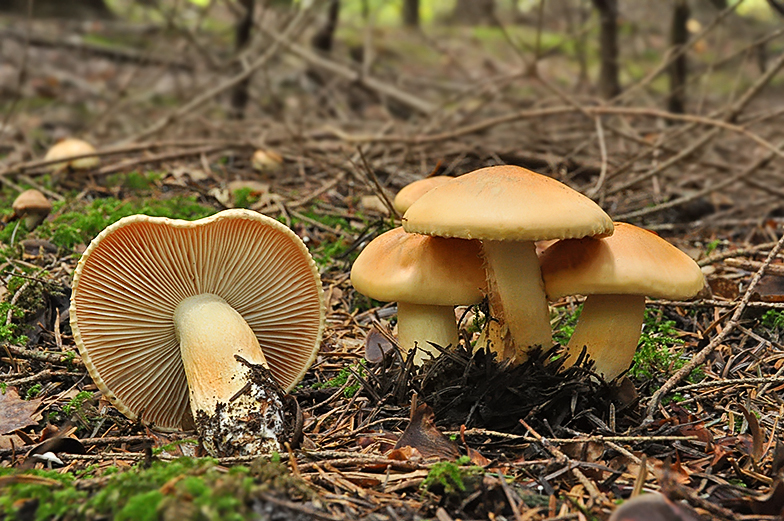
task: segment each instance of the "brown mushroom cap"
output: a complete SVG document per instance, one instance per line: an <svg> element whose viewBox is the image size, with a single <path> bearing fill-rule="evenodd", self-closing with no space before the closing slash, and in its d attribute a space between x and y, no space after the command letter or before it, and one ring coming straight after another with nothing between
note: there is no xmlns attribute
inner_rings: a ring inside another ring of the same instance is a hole
<svg viewBox="0 0 784 521"><path fill-rule="evenodd" d="M12 204L12 208L17 216L22 217L32 214L39 214L46 215L52 210L52 205L48 199L39 191L35 189L31 189L23 191L19 194Z"/></svg>
<svg viewBox="0 0 784 521"><path fill-rule="evenodd" d="M419 198L430 190L454 179L449 176L434 176L421 179L413 182L403 187L396 195L394 201L394 208L403 215L411 205Z"/></svg>
<svg viewBox="0 0 784 521"><path fill-rule="evenodd" d="M403 220L403 228L410 233L419 233L444 237L506 241L536 241L612 234L613 227L611 219L595 202L565 185L549 177L512 165L483 168L456 178L425 193L408 209Z"/></svg>
<svg viewBox="0 0 784 521"><path fill-rule="evenodd" d="M96 152L96 149L89 143L83 140L75 138L67 138L53 145L47 152L44 158L45 161L64 159L72 157ZM48 167L55 171L69 166L75 170L88 169L93 168L99 165L100 161L98 157L93 156L76 159L53 164Z"/></svg>
<svg viewBox="0 0 784 521"><path fill-rule="evenodd" d="M351 282L360 293L382 301L399 302L427 305L447 306L473 304L482 300L485 283L480 254L480 244L476 241L449 239L409 233L398 227L379 236L366 246L354 263L351 272Z"/></svg>
<svg viewBox="0 0 784 521"><path fill-rule="evenodd" d="M79 351L95 383L122 413L164 429L177 429L189 418L188 388L173 319L178 304L186 298L202 294L216 294L241 315L254 332L274 377L283 388L290 389L300 380L316 356L322 335L324 315L321 284L317 269L302 241L289 229L273 219L248 210L228 210L196 222L138 215L124 218L107 228L92 241L79 262L74 276L71 311L71 324Z"/></svg>
<svg viewBox="0 0 784 521"><path fill-rule="evenodd" d="M704 277L699 267L689 256L654 233L627 223L616 223L613 236L598 240L590 238L563 240L549 247L540 257L547 295L552 301L566 295L619 294L633 294L659 298L680 299L691 298L704 287Z"/></svg>

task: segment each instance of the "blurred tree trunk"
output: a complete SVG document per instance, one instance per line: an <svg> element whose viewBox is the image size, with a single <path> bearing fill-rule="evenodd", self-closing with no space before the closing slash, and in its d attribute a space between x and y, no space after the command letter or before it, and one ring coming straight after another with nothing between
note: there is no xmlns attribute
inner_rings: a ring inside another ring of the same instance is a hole
<svg viewBox="0 0 784 521"><path fill-rule="evenodd" d="M619 77L617 35L618 0L592 0L595 8L599 11L600 19L600 54L601 66L599 80L599 92L606 99L613 98L621 92Z"/></svg>
<svg viewBox="0 0 784 521"><path fill-rule="evenodd" d="M311 46L316 50L328 53L332 50L334 42L334 35L338 24L340 8L340 0L329 0L327 19L325 23L311 39Z"/></svg>
<svg viewBox="0 0 784 521"><path fill-rule="evenodd" d="M497 23L494 16L495 0L457 0L452 15L452 20L458 23L462 23L472 25L478 25L484 23L495 25Z"/></svg>
<svg viewBox="0 0 784 521"><path fill-rule="evenodd" d="M249 43L254 20L254 14L255 0L240 0L239 3L244 9L245 13L238 22L235 33L235 45L236 55L239 56ZM249 88L250 78L247 78L235 86L232 92L230 117L234 119L244 119L245 111L249 98ZM242 64L240 63L238 72L242 71Z"/></svg>
<svg viewBox="0 0 784 521"><path fill-rule="evenodd" d="M34 0L32 13L33 17L50 18L81 19L113 19L113 14L108 8L103 0ZM29 11L30 0L0 0L0 12L26 16Z"/></svg>
<svg viewBox="0 0 784 521"><path fill-rule="evenodd" d="M415 28L419 26L419 10L420 4L419 0L403 0L403 21L406 26Z"/></svg>
<svg viewBox="0 0 784 521"><path fill-rule="evenodd" d="M685 112L687 75L687 57L685 53L679 56L669 67L670 89L668 99L668 111L681 114ZM687 23L690 16L690 11L687 0L675 0L674 3L671 30L671 47L673 51L676 51L686 44L688 37Z"/></svg>

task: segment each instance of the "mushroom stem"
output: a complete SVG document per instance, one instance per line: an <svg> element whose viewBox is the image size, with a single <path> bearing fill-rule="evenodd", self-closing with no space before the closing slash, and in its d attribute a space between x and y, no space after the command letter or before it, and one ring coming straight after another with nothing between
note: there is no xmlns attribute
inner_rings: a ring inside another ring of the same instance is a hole
<svg viewBox="0 0 784 521"><path fill-rule="evenodd" d="M517 242L485 240L482 245L486 266L490 311L491 316L499 318L508 331L487 335L490 340L498 336L504 339L503 346L492 346L501 358L514 358L518 362L524 361L530 348L538 345L547 350L552 344L552 334L550 324L550 316L538 259L533 241L521 241Z"/></svg>
<svg viewBox="0 0 784 521"><path fill-rule="evenodd" d="M282 393L266 370L260 370L266 378L258 378L257 366L268 367L255 335L242 316L223 299L213 294L202 294L184 299L176 308L173 319L188 384L191 410L206 449L214 455L227 456L271 453L280 449L279 438L283 431L283 416Z"/></svg>
<svg viewBox="0 0 784 521"><path fill-rule="evenodd" d="M442 347L455 346L458 341L458 333L455 315L453 306L422 305L402 302L398 302L398 340L401 348L405 354L416 345L418 349L413 360L416 365L421 365L427 352L436 357L441 353L429 344L431 342Z"/></svg>
<svg viewBox="0 0 784 521"><path fill-rule="evenodd" d="M585 345L587 353L595 362L595 373L602 374L605 381L610 381L627 369L631 365L640 337L644 319L645 303L645 296L610 294L604 295L597 294L586 297L582 312L568 346L569 359L566 365L572 365Z"/></svg>

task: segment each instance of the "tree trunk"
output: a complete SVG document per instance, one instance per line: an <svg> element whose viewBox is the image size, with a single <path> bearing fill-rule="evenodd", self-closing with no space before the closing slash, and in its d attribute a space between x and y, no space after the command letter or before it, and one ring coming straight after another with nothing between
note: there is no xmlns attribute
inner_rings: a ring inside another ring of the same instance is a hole
<svg viewBox="0 0 784 521"><path fill-rule="evenodd" d="M254 14L255 0L240 0L240 4L245 10L245 14L239 21L236 28L235 37L235 48L237 57L246 48L250 40L254 19ZM250 78L247 78L234 87L231 98L231 108L230 117L234 119L244 119L245 111L249 98L248 88L249 89ZM242 69L242 63L238 67Z"/></svg>
<svg viewBox="0 0 784 521"><path fill-rule="evenodd" d="M669 67L670 89L668 99L668 111L680 114L685 113L687 73L687 57L685 53L679 56ZM688 37L687 22L690 15L690 11L687 0L675 0L674 5L671 29L671 48L676 51L686 44Z"/></svg>
<svg viewBox="0 0 784 521"><path fill-rule="evenodd" d="M595 8L599 11L600 19L600 54L601 66L599 80L599 92L606 99L613 98L621 92L619 77L617 35L618 0L592 0Z"/></svg>
<svg viewBox="0 0 784 521"><path fill-rule="evenodd" d="M420 4L419 0L403 0L403 21L406 26L415 28L419 26L419 4Z"/></svg>
<svg viewBox="0 0 784 521"><path fill-rule="evenodd" d="M495 4L495 0L457 0L452 16L453 21L457 23L462 23L470 25L488 24L495 25L497 22L494 15Z"/></svg>
<svg viewBox="0 0 784 521"><path fill-rule="evenodd" d="M34 0L32 14L36 18L88 19L113 19L113 14L102 0ZM0 0L0 12L24 16L28 16L30 0Z"/></svg>
<svg viewBox="0 0 784 521"><path fill-rule="evenodd" d="M340 0L330 0L329 3L326 23L321 27L311 40L311 45L313 49L327 53L331 52L334 42L334 35L338 24L340 8Z"/></svg>

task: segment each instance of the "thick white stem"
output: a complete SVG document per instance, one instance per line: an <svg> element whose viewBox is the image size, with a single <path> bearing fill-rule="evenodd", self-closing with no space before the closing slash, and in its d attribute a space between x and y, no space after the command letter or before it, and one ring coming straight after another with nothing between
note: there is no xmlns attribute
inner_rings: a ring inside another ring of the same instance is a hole
<svg viewBox="0 0 784 521"><path fill-rule="evenodd" d="M586 299L573 335L568 345L569 365L573 364L583 347L585 346L588 354L595 362L595 371L603 376L606 381L612 380L631 365L640 337L644 319L645 297L634 295L590 295Z"/></svg>
<svg viewBox="0 0 784 521"><path fill-rule="evenodd" d="M420 366L424 359L430 358L425 353L429 353L436 357L441 353L432 347L429 342L434 343L444 348L450 345L455 346L458 341L458 333L455 315L453 306L442 306L422 305L398 302L398 338L400 347L404 354L415 345L419 346L413 362Z"/></svg>
<svg viewBox="0 0 784 521"><path fill-rule="evenodd" d="M550 316L539 264L534 243L530 241L519 242L507 241L483 241L482 246L486 264L491 316L499 318L508 329L511 340L511 347L507 341L503 349L496 348L503 358L513 357L519 362L525 361L529 349L537 345L548 350L552 345L552 334L550 324Z"/></svg>
<svg viewBox="0 0 784 521"><path fill-rule="evenodd" d="M282 401L276 386L270 379L269 386L253 377L253 369L235 358L239 356L252 365L267 367L266 361L254 333L239 313L220 297L212 294L203 294L182 300L174 312L174 323L189 388L190 405L206 449L215 455L235 455L271 452L279 449L278 437L283 430Z"/></svg>

